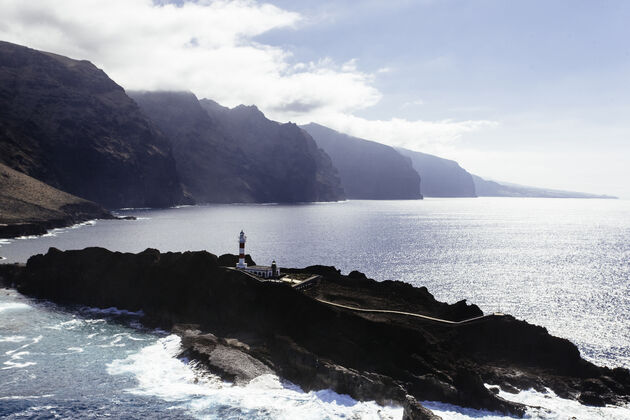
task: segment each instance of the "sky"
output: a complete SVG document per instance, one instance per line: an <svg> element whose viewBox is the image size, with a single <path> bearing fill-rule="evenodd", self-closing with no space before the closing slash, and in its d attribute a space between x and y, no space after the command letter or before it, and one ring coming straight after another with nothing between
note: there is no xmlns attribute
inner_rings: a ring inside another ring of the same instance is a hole
<svg viewBox="0 0 630 420"><path fill-rule="evenodd" d="M630 29L630 1L601 0L511 0L321 0L317 1L283 0L191 1L145 0L0 0L0 39L93 62L127 90L188 90L226 105L255 104L271 119L301 123L316 122L355 136L457 160L466 170L487 178L541 187L609 194L630 198Z"/></svg>

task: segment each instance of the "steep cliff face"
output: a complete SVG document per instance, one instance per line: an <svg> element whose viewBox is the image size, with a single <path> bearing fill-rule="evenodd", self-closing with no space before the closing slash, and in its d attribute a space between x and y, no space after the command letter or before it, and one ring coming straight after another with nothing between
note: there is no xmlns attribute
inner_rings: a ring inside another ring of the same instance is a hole
<svg viewBox="0 0 630 420"><path fill-rule="evenodd" d="M64 191L99 203L109 208L130 207L156 207L169 206L180 202L182 194L168 141L155 129L125 92L104 73L88 61L80 61L0 41L0 162Z"/></svg>
<svg viewBox="0 0 630 420"><path fill-rule="evenodd" d="M420 181L421 177L413 168L410 161L391 147L375 142L349 136L320 125L312 123L302 127L314 138L317 143L331 158L334 166L338 169L343 187L348 197L358 199L417 199L422 197L420 189Z"/></svg>
<svg viewBox="0 0 630 420"><path fill-rule="evenodd" d="M410 158L414 168L420 175L422 180L421 187L422 194L427 197L476 197L475 185L471 174L459 166L457 162L445 159L432 155L401 148L396 149L402 154Z"/></svg>
<svg viewBox="0 0 630 420"><path fill-rule="evenodd" d="M228 140L218 129L216 124L201 107L194 94L187 92L129 92L130 96L138 103L142 110L160 129L170 139L177 168L184 190L198 202L250 202L255 201L254 191L255 187L247 182L251 164L237 144Z"/></svg>
<svg viewBox="0 0 630 420"><path fill-rule="evenodd" d="M102 218L112 218L113 216L97 204L74 196L49 186L33 178L0 164L0 238L5 238L25 235L44 234L48 229L70 225L91 219Z"/></svg>
<svg viewBox="0 0 630 420"><path fill-rule="evenodd" d="M317 149L313 140L294 124L281 124L267 119L257 108L240 106L233 109L224 108L210 100L199 101L191 92L131 92L130 94L145 112L171 140L178 169L185 189L197 202L292 202L333 201L344 197L335 171L326 155Z"/></svg>
<svg viewBox="0 0 630 420"><path fill-rule="evenodd" d="M222 106L211 100L203 99L200 104L218 124L225 135L238 144L260 169L256 171L259 178L261 195L257 201L297 202L302 201L334 201L345 199L345 194L337 171L330 158L317 144L309 134L293 123L280 123L267 119L257 107L241 105L231 109Z"/></svg>

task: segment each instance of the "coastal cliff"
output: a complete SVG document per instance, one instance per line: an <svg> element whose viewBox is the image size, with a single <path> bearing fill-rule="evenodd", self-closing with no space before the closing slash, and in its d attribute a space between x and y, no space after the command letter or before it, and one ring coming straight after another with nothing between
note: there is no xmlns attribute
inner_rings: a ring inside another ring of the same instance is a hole
<svg viewBox="0 0 630 420"><path fill-rule="evenodd" d="M125 92L101 70L88 61L73 59L5 42L0 42L0 163L68 193L97 203L107 208L134 207L168 207L182 202L182 193L170 147L166 138L159 133Z"/></svg>
<svg viewBox="0 0 630 420"><path fill-rule="evenodd" d="M421 188L422 194L427 197L476 197L475 185L471 174L464 169L455 161L442 158L432 155L401 148L397 148L398 152L407 157L411 160L413 167L420 175L422 179Z"/></svg>
<svg viewBox="0 0 630 420"><path fill-rule="evenodd" d="M519 415L524 414L525 406L497 397L484 383L495 385L506 391L550 388L560 396L595 405L624 403L630 400L630 371L621 368L613 369L598 367L582 359L576 347L567 340L551 336L545 329L508 316L483 316L479 308L464 301L451 305L436 301L427 290L396 281L376 282L355 271L344 277L334 267L316 266L299 269L286 269L286 273L319 275L319 282L302 293L283 282L263 282L230 268L236 257L227 255L219 257L206 252L162 253L152 248L138 254L112 252L101 248L88 248L80 251L61 251L51 248L47 254L32 256L24 268L8 265L0 266L0 275L5 283L15 285L21 293L62 303L145 311L144 324L170 329L182 337L182 356L199 361L211 371L237 383L245 383L260 373L273 372L307 390L329 388L357 399L404 405L410 418L422 411L417 401L431 400ZM381 309L416 313L454 322L477 318L462 324L432 321L393 313L374 313L350 310L341 306Z"/></svg>
<svg viewBox="0 0 630 420"><path fill-rule="evenodd" d="M296 202L335 201L345 198L336 171L327 155L317 148L312 138L294 124L282 124L269 120L255 107L239 106L231 110L207 99L199 101L195 95L189 92L130 92L131 97L138 103L140 107L170 139L178 170L185 190L196 202Z"/></svg>
<svg viewBox="0 0 630 420"><path fill-rule="evenodd" d="M338 169L342 185L348 197L355 199L417 199L422 198L419 175L413 168L410 161L390 146L350 136L315 123L311 123L301 127L308 132L322 149L331 157L334 166Z"/></svg>

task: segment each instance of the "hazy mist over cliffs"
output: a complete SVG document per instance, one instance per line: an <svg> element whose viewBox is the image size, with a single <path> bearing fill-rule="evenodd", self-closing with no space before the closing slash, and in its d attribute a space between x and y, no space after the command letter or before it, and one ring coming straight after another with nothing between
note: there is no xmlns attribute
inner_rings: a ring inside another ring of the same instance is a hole
<svg viewBox="0 0 630 420"><path fill-rule="evenodd" d="M467 6L455 1L326 2L286 1L221 1L81 0L24 2L20 0L6 0L0 3L4 24L0 28L0 39L93 62L126 89L190 90L200 98L207 97L231 107L241 104L256 104L270 119L300 123L317 122L346 134L455 160L469 171L484 177L543 187L629 196L630 162L628 109L630 56L627 50L629 2L619 1L583 3L514 2L490 1Z"/></svg>

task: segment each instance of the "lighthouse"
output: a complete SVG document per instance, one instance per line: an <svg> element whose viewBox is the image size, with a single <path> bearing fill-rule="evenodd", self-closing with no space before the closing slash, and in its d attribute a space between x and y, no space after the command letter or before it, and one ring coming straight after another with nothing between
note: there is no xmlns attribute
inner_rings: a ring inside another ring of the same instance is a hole
<svg viewBox="0 0 630 420"><path fill-rule="evenodd" d="M243 231L241 230L239 237L239 261L237 265L235 266L238 268L245 268L247 267L247 263L245 261L245 243L247 238L246 237Z"/></svg>

